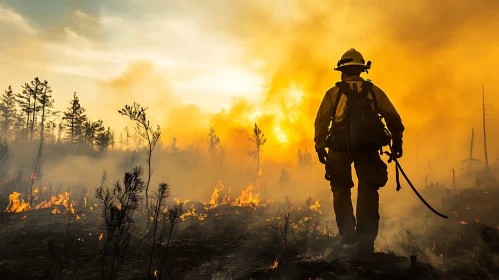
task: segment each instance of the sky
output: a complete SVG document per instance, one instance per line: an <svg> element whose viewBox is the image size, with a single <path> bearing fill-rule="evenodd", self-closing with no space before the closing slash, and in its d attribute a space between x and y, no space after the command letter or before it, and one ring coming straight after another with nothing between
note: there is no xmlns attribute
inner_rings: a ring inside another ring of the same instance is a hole
<svg viewBox="0 0 499 280"><path fill-rule="evenodd" d="M424 0L412 3L394 0L382 1L303 1L299 0L247 1L214 0L210 1L109 0L101 1L54 0L50 1L0 0L0 89L12 84L15 91L19 91L21 85L37 76L48 81L52 86L57 109L64 110L75 91L92 119L100 119L118 131L129 124L116 110L135 101L148 108L152 121L161 125L166 139L177 136L180 145L190 145L194 140L204 144L209 125L214 126L231 148L247 150L248 139L253 123L258 122L269 139L266 148L269 159L294 159L297 149L313 150L313 122L324 93L339 79L339 74L332 69L345 50L354 47L374 64L367 77L384 90L400 112L407 129L404 139L407 166L432 173L435 166L442 166L440 172L444 177L468 155L471 127L480 132L481 120L482 85L485 85L487 114L491 140L498 136L499 120L495 109L499 106L498 87L493 78L499 61L499 2L495 0L432 1ZM490 144L492 162L499 158L499 147ZM480 152L482 140L476 140L476 157L483 158Z"/></svg>
<svg viewBox="0 0 499 280"><path fill-rule="evenodd" d="M134 63L153 63L156 71L162 75L164 87L169 88L185 102L197 104L216 112L226 105L232 96L246 95L251 96L261 91L262 78L255 74L251 68L244 67L234 62L241 53L241 46L221 36L203 33L196 22L189 15L178 1L163 1L163 5L156 1L130 1L46 1L42 4L36 4L32 1L0 1L0 12L1 34L8 34L1 43L3 65L10 65L1 72L1 86L12 83L17 87L32 76L50 77L49 82L53 83L54 95L59 103L69 98L75 90L84 103L99 103L91 101L103 97L98 85L102 82L118 77ZM156 93L137 93L138 96L147 98L143 102L154 104ZM90 114L101 111L96 104L86 105Z"/></svg>

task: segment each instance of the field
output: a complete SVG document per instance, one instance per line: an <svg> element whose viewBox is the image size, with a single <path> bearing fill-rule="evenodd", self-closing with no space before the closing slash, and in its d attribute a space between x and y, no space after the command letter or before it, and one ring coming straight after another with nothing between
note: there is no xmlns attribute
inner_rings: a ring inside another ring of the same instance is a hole
<svg viewBox="0 0 499 280"><path fill-rule="evenodd" d="M256 188L247 188L248 194L235 199L222 195L222 185L217 185L209 202L175 201L167 198L166 215L158 215L157 229L154 237L154 220L147 227L145 210L139 208L130 215L133 221L126 230L130 235L121 257L111 260L112 252L103 250L108 234L104 226L103 206L89 194L78 196L67 193L52 195L45 190L38 192L32 208L21 197L14 201L12 196L2 215L0 230L0 254L1 258L0 277L4 279L104 279L111 279L110 264L116 264L116 279L385 279L495 279L499 274L496 267L499 250L499 234L496 215L498 206L494 203L499 197L499 191L492 189L468 189L444 191L438 188L429 188L423 191L426 196L442 197L443 212L452 213L448 221L429 214L423 206L398 217L382 217L375 256L369 259L357 258L354 247L346 248L340 247L330 201L317 201L310 198L303 201L264 202L258 199ZM170 234L171 217L167 214L181 203L182 211ZM417 255L417 262L412 267L409 255ZM415 220L417 213L425 213L420 220ZM4 189L10 187L13 182L5 182ZM151 253L152 240L156 240L153 253ZM163 274L159 274L164 255ZM146 273L151 262L150 274ZM103 267L103 258L108 263Z"/></svg>

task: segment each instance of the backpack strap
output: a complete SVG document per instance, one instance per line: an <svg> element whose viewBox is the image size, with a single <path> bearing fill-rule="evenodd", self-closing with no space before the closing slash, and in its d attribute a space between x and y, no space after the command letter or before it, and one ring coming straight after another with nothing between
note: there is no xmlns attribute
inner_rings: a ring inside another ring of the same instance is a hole
<svg viewBox="0 0 499 280"><path fill-rule="evenodd" d="M367 94L370 93L372 97L374 105L375 111L375 113L379 113L379 111L376 96L372 90L372 86L373 86L372 82L368 81L364 81L362 85L362 91L361 91L367 98Z"/></svg>
<svg viewBox="0 0 499 280"><path fill-rule="evenodd" d="M339 90L337 93L335 101L333 107L331 118L334 123L334 118L336 114L337 108L342 95L349 91L351 91L350 87L347 82L343 81L339 82L337 82L336 85L339 89Z"/></svg>

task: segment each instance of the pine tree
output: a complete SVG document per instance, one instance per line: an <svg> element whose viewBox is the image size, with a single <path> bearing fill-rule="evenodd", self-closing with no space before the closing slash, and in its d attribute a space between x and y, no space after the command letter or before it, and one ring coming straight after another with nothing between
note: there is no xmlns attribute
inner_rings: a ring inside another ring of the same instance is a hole
<svg viewBox="0 0 499 280"><path fill-rule="evenodd" d="M215 154L220 143L220 139L217 135L213 127L212 127L208 136L209 152L211 152L212 156L212 160L214 158Z"/></svg>
<svg viewBox="0 0 499 280"><path fill-rule="evenodd" d="M107 130L103 130L103 131L96 135L96 145L98 149L100 152L107 151L108 147L114 145L114 134L108 126Z"/></svg>
<svg viewBox="0 0 499 280"><path fill-rule="evenodd" d="M16 113L15 118L13 124L13 128L15 139L22 139L25 137L26 133L25 127L26 123L26 118L25 113L21 111Z"/></svg>
<svg viewBox="0 0 499 280"><path fill-rule="evenodd" d="M32 93L32 102L31 114L30 137L30 143L32 142L34 133L34 129L36 124L36 118L37 114L42 110L41 97L45 91L45 96L44 98L46 103L50 103L50 98L45 97L48 89L49 91L49 97L51 91L49 86L45 82L41 82L37 76L30 83L30 89ZM41 131L43 132L43 122Z"/></svg>
<svg viewBox="0 0 499 280"><path fill-rule="evenodd" d="M98 135L99 135L105 131L102 120L95 121L97 122L87 121L85 124L85 133L86 143L89 144L91 154L93 151L95 146L97 146L98 147L96 139Z"/></svg>
<svg viewBox="0 0 499 280"><path fill-rule="evenodd" d="M249 152L249 153L256 161L257 172L259 172L260 168L260 161L261 147L265 144L267 140L265 136L257 125L255 122L253 133L249 139L250 141L254 143L255 147L255 150Z"/></svg>
<svg viewBox="0 0 499 280"><path fill-rule="evenodd" d="M120 132L120 149L123 150L124 140L123 136L123 132Z"/></svg>
<svg viewBox="0 0 499 280"><path fill-rule="evenodd" d="M176 153L178 152L177 141L176 137L172 137L174 138L171 141L171 143L169 149L171 153Z"/></svg>
<svg viewBox="0 0 499 280"><path fill-rule="evenodd" d="M58 113L54 111L53 112L54 104L54 100L51 95L52 91L51 87L48 85L48 81L45 80L42 84L41 86L42 90L38 96L38 101L40 105L41 115L42 113L41 120L41 124L40 137L42 140L45 135L45 124L47 120L48 116L54 116Z"/></svg>
<svg viewBox="0 0 499 280"><path fill-rule="evenodd" d="M3 134L4 142L8 140L8 134L14 125L16 118L16 108L15 110L16 102L12 89L10 85L1 98L0 105L0 122Z"/></svg>
<svg viewBox="0 0 499 280"><path fill-rule="evenodd" d="M24 125L23 123L24 128L20 131L25 139L27 139L28 134L30 125L30 118L32 111L32 97L33 95L32 90L29 84L25 83L22 87L23 89L21 93L17 93L16 96L16 100L20 109L21 109L21 113L24 118Z"/></svg>
<svg viewBox="0 0 499 280"><path fill-rule="evenodd" d="M81 105L75 91L73 98L70 102L70 105L64 113L63 119L66 127L69 131L70 135L70 143L75 143L75 141L82 142L84 134L84 125L87 119L85 112L86 111Z"/></svg>
<svg viewBox="0 0 499 280"><path fill-rule="evenodd" d="M64 126L62 122L59 122L57 126L58 133L57 140L58 143L61 143L62 141L61 136L62 138L62 134L64 131Z"/></svg>
<svg viewBox="0 0 499 280"><path fill-rule="evenodd" d="M299 166L307 166L312 165L312 157L310 153L306 148L304 152L303 152L299 149L297 154L298 162Z"/></svg>
<svg viewBox="0 0 499 280"><path fill-rule="evenodd" d="M126 147L127 151L130 147L129 143L129 139L131 138L130 132L128 126L126 126L124 130L125 134L125 139Z"/></svg>
<svg viewBox="0 0 499 280"><path fill-rule="evenodd" d="M48 138L46 142L49 142L53 144L57 141L56 140L55 131L57 127L57 123L53 120L48 120L45 126L47 132L48 130L48 135L44 135L44 138Z"/></svg>
<svg viewBox="0 0 499 280"><path fill-rule="evenodd" d="M115 140L115 132L108 127L108 134L111 150L111 151L114 150Z"/></svg>

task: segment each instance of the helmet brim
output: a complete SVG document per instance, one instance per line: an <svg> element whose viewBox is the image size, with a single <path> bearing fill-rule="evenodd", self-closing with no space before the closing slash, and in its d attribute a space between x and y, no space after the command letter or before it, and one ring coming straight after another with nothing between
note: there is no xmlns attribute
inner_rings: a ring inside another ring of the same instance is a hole
<svg viewBox="0 0 499 280"><path fill-rule="evenodd" d="M362 66L363 70L370 69L370 66L369 66L365 64L359 63L352 62L343 64L342 65L335 68L333 69L340 72L342 68L348 66Z"/></svg>

